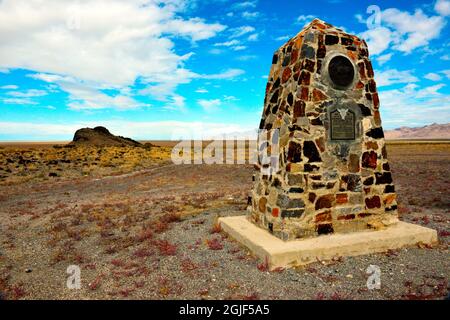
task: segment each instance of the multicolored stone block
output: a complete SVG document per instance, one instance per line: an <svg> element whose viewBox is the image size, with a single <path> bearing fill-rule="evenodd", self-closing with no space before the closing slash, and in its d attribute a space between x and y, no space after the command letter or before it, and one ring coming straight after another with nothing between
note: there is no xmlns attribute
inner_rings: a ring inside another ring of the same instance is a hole
<svg viewBox="0 0 450 320"><path fill-rule="evenodd" d="M364 41L316 18L299 33L275 52L267 85L263 113L259 128L271 131L278 130L277 135L267 134L267 139L259 142L258 151L260 156L267 153L270 158L278 160L278 166L269 174L261 168L265 165L260 162L256 166L257 172L254 177L254 186L249 203L249 220L284 240L296 239L338 232L350 232L373 228L377 229L398 222L396 196L387 157L379 110L379 100L367 46Z"/></svg>

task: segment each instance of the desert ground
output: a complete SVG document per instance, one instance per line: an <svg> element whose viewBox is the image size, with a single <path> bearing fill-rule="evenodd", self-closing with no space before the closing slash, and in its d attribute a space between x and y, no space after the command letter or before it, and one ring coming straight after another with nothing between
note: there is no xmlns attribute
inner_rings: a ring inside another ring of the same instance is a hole
<svg viewBox="0 0 450 320"><path fill-rule="evenodd" d="M319 261L302 268L267 271L267 265L224 234L216 223L217 217L244 214L247 203L247 195L252 186L253 165L174 165L170 160L171 143L163 143L153 148L112 147L68 147L50 144L2 144L0 148L0 299L384 299L444 299L448 294L450 264L448 248L450 232L450 143L439 142L431 143L388 143L388 154L399 199L400 219L437 229L440 243L432 247L419 244L415 247L358 257L337 257L332 261ZM369 290L366 285L368 275L365 271L370 264L381 268L381 290ZM81 289L67 289L66 282L69 276L66 272L70 264L81 267Z"/></svg>

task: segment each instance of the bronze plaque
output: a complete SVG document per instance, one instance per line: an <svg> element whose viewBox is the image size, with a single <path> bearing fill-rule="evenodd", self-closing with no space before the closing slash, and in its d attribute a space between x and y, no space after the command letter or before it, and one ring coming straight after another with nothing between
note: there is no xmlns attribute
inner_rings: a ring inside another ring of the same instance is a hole
<svg viewBox="0 0 450 320"><path fill-rule="evenodd" d="M355 114L351 110L345 109L338 109L330 113L331 122L330 120L331 128L331 140L355 140Z"/></svg>

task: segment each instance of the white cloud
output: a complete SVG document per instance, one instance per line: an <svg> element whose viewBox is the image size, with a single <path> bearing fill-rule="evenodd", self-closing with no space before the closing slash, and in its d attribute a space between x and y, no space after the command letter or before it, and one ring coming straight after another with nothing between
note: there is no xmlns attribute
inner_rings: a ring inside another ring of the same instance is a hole
<svg viewBox="0 0 450 320"><path fill-rule="evenodd" d="M69 77L40 73L38 74L30 74L29 77L41 80L46 82L58 84L61 89L69 93L69 108L73 110L80 110L114 108L118 110L125 110L146 107L150 106L133 98L132 93L129 88L121 88L118 94L112 96L102 92L100 87L95 87L91 84ZM185 98L177 94L173 93L175 87L180 84L188 83L194 79L231 80L245 73L242 69L228 69L216 74L198 74L185 69L177 69L174 74L161 74L158 83L139 91L139 95L149 95L158 100L166 102L165 109L172 110L177 108L182 111L185 111ZM143 79L144 84L148 79Z"/></svg>
<svg viewBox="0 0 450 320"><path fill-rule="evenodd" d="M417 48L427 46L430 41L439 37L441 31L445 25L445 19L440 16L428 16L420 9L415 10L413 14L393 8L389 8L381 12L381 16L382 26L377 28L371 29L364 32L359 35L368 42L370 52L375 55L379 54L389 48L405 53L410 53Z"/></svg>
<svg viewBox="0 0 450 320"><path fill-rule="evenodd" d="M426 87L417 91L416 93L416 97L417 99L424 98L432 96L439 96L442 94L438 92L438 91L446 85L442 83L441 84L437 84L432 86Z"/></svg>
<svg viewBox="0 0 450 320"><path fill-rule="evenodd" d="M240 44L240 41L235 39L233 40L232 40L224 42L219 43L215 43L214 46L218 47L222 46L227 47L238 45Z"/></svg>
<svg viewBox="0 0 450 320"><path fill-rule="evenodd" d="M239 51L244 50L248 47L246 46L242 46L242 45L240 46L236 46L232 48L234 51Z"/></svg>
<svg viewBox="0 0 450 320"><path fill-rule="evenodd" d="M388 69L390 70L378 71L375 72L375 79L378 87L387 86L394 84L405 83L410 83L417 82L420 80L413 75L411 70L399 71L395 69Z"/></svg>
<svg viewBox="0 0 450 320"><path fill-rule="evenodd" d="M34 105L38 104L33 98L41 97L47 95L47 91L34 89L30 89L22 91L17 91L18 86L14 85L7 85L2 87L2 89L11 90L17 90L15 91L8 91L2 94L5 96L0 96L0 100L5 104L18 105Z"/></svg>
<svg viewBox="0 0 450 320"><path fill-rule="evenodd" d="M7 90L15 90L19 88L17 85L3 85L5 86L0 87L0 89Z"/></svg>
<svg viewBox="0 0 450 320"><path fill-rule="evenodd" d="M445 16L449 16L450 14L450 1L446 0L437 0L437 1L434 8L439 14Z"/></svg>
<svg viewBox="0 0 450 320"><path fill-rule="evenodd" d="M232 79L245 73L245 71L240 69L229 69L217 74L206 75L202 75L201 78L206 79L216 79L214 80L221 79Z"/></svg>
<svg viewBox="0 0 450 320"><path fill-rule="evenodd" d="M261 14L258 12L253 12L245 11L242 13L242 17L248 19L252 19L256 18Z"/></svg>
<svg viewBox="0 0 450 320"><path fill-rule="evenodd" d="M219 107L221 104L221 100L219 99L214 99L208 100L204 99L200 99L198 100L197 101L198 105L199 105L205 110L203 111L209 112L216 111Z"/></svg>
<svg viewBox="0 0 450 320"><path fill-rule="evenodd" d="M277 41L285 41L290 39L290 36L286 35L284 36L280 36L274 39Z"/></svg>
<svg viewBox="0 0 450 320"><path fill-rule="evenodd" d="M203 88L199 88L194 92L203 94L205 93L208 93L209 91Z"/></svg>
<svg viewBox="0 0 450 320"><path fill-rule="evenodd" d="M72 110L96 110L109 108L113 108L119 110L126 110L144 107L150 105L136 101L131 95L131 91L129 87L125 87L119 88L118 93L114 95L109 95L101 91L102 87L103 86L78 80L72 77L68 77L51 74L41 73L37 73L33 74L27 74L28 77L43 81L52 84L52 85L57 84L59 88L69 94L69 99L67 106Z"/></svg>
<svg viewBox="0 0 450 320"><path fill-rule="evenodd" d="M239 99L234 96L232 96L224 95L224 101L238 101Z"/></svg>
<svg viewBox="0 0 450 320"><path fill-rule="evenodd" d="M442 79L440 75L436 73L429 73L425 75L424 78L429 80L436 81L440 81Z"/></svg>
<svg viewBox="0 0 450 320"><path fill-rule="evenodd" d="M440 59L446 61L450 61L450 55L446 54L448 55L444 55L440 57Z"/></svg>
<svg viewBox="0 0 450 320"><path fill-rule="evenodd" d="M309 22L309 21L314 19L316 17L313 15L301 15L297 18L297 22Z"/></svg>
<svg viewBox="0 0 450 320"><path fill-rule="evenodd" d="M169 99L169 100L164 107L164 109L177 111L186 112L185 99L183 96L177 94L173 94Z"/></svg>
<svg viewBox="0 0 450 320"><path fill-rule="evenodd" d="M377 27L379 28L370 29L360 34L359 36L367 41L369 51L371 55L377 55L383 52L390 47L391 42L394 41L394 36L390 29L383 27Z"/></svg>
<svg viewBox="0 0 450 320"><path fill-rule="evenodd" d="M216 74L199 74L183 69L179 69L173 74L169 74L161 75L161 80L159 84L150 85L144 89L140 90L139 93L141 95L150 95L156 99L162 101L167 101L174 98L172 92L174 91L174 87L180 84L185 84L195 79L225 80L232 80L241 75L245 73L244 70L238 69L228 69Z"/></svg>
<svg viewBox="0 0 450 320"><path fill-rule="evenodd" d="M389 128L393 128L401 126L419 126L435 122L440 123L448 119L450 112L450 96L439 93L438 90L442 88L445 84L440 84L420 89L416 84L408 84L402 88L384 91L379 91L380 97L383 127Z"/></svg>
<svg viewBox="0 0 450 320"><path fill-rule="evenodd" d="M233 8L235 9L239 9L254 8L256 7L257 1L243 1L245 2L240 2L233 4Z"/></svg>
<svg viewBox="0 0 450 320"><path fill-rule="evenodd" d="M167 24L164 32L168 32L172 34L190 38L194 41L204 40L215 36L219 32L223 31L225 28L225 26L218 24L209 24L205 23L203 19L199 18L192 18L188 20L178 19L170 20Z"/></svg>
<svg viewBox="0 0 450 320"><path fill-rule="evenodd" d="M391 59L391 58L393 54L392 53L388 53L388 54L381 55L376 58L377 61L380 66L384 64Z"/></svg>
<svg viewBox="0 0 450 320"><path fill-rule="evenodd" d="M255 33L251 35L247 38L249 41L257 41L259 37L259 34L257 33Z"/></svg>
<svg viewBox="0 0 450 320"><path fill-rule="evenodd" d="M2 102L6 104L21 105L35 105L38 103L29 98L4 98L3 97Z"/></svg>
<svg viewBox="0 0 450 320"><path fill-rule="evenodd" d="M255 55L243 55L236 58L236 59L240 61L246 61L253 60L259 58Z"/></svg>
<svg viewBox="0 0 450 320"><path fill-rule="evenodd" d="M446 70L441 71L446 77L450 79L450 69Z"/></svg>
<svg viewBox="0 0 450 320"><path fill-rule="evenodd" d="M178 14L186 8L186 1L182 0L171 1L143 0L87 0L74 2L69 0L50 0L43 5L41 0L2 0L0 7L0 70L20 68L34 71L52 78L52 82L59 84L61 77L68 77L79 83L90 87L90 92L100 100L71 103L76 108L95 107L104 102L122 109L128 103L136 107L136 102L124 94L108 98L97 89L103 87L119 89L134 85L135 81L141 78L150 83L156 83L170 90L166 91L170 98L180 81L174 76L169 77L165 75L176 75L190 73L184 67L184 63L192 54L179 55L175 51L173 37L181 37L193 41L209 39L227 27L217 23L209 23L199 18L182 19ZM49 79L40 79L49 83Z"/></svg>
<svg viewBox="0 0 450 320"><path fill-rule="evenodd" d="M229 37L233 38L236 38L244 35L255 31L255 28L251 26L243 26L231 29L230 28L231 36Z"/></svg>
<svg viewBox="0 0 450 320"><path fill-rule="evenodd" d="M12 91L6 92L6 95L19 98L26 98L39 97L47 95L47 92L43 90L31 89L24 91Z"/></svg>

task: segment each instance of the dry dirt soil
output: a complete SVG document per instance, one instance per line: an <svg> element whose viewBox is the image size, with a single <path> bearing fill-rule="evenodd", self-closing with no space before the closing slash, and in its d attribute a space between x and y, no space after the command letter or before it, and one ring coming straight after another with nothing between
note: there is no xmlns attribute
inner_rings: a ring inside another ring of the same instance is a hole
<svg viewBox="0 0 450 320"><path fill-rule="evenodd" d="M217 217L244 214L254 168L250 165L175 165L170 162L170 147L152 148L68 148L45 146L5 146L0 148L0 299L444 299L448 294L449 264L450 178L450 144L402 144L388 144L389 158L398 193L400 219L436 229L441 243L433 247L420 246L360 257L340 257L328 262L319 261L306 267L268 272L265 264L224 234L216 224ZM368 265L378 265L381 271L381 289L369 290L366 286ZM81 289L67 289L67 268L72 265L80 266L81 274Z"/></svg>

